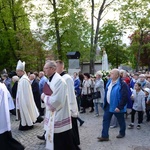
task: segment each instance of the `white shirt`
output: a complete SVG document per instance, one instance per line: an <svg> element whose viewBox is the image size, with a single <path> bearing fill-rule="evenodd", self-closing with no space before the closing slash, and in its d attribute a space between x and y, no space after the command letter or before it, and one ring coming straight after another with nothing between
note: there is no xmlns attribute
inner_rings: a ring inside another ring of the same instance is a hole
<svg viewBox="0 0 150 150"><path fill-rule="evenodd" d="M108 86L107 97L107 101L109 105L110 103L110 95L112 88L117 82L117 80L114 82L111 81L110 85Z"/></svg>

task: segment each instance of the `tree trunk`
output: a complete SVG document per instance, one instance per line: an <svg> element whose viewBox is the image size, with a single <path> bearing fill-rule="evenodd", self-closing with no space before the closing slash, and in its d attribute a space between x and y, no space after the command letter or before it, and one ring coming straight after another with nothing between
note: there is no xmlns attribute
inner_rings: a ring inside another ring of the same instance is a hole
<svg viewBox="0 0 150 150"><path fill-rule="evenodd" d="M61 46L60 36L59 27L59 22L57 14L56 1L57 0L53 0L53 6L54 14L55 20L54 18L55 22L55 27L56 33L57 47L58 55L58 59L62 59Z"/></svg>
<svg viewBox="0 0 150 150"><path fill-rule="evenodd" d="M94 55L94 47L93 43L94 39L94 0L92 0L92 6L91 19L91 44L90 57L90 73L93 74L94 74L94 57L93 59Z"/></svg>

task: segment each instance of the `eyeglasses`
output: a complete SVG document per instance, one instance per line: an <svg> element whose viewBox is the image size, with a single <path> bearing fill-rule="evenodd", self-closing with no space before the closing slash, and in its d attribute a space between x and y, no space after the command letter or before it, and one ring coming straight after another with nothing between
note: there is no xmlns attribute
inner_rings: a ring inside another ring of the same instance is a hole
<svg viewBox="0 0 150 150"><path fill-rule="evenodd" d="M44 69L47 69L52 68L54 67L44 67Z"/></svg>

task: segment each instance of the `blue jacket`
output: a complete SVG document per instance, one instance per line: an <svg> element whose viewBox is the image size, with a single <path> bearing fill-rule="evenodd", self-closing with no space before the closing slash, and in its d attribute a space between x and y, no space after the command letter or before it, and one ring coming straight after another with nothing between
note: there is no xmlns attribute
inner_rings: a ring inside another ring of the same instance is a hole
<svg viewBox="0 0 150 150"><path fill-rule="evenodd" d="M74 79L74 87L76 95L77 96L79 96L81 92L80 86L80 82L79 78L75 78L77 79Z"/></svg>
<svg viewBox="0 0 150 150"><path fill-rule="evenodd" d="M126 83L120 78L119 78L117 82L112 88L110 95L110 105L109 110L110 112L114 112L115 114L115 109L118 108L122 114L123 111L124 112L126 112L126 108L128 99L128 88ZM107 96L108 86L110 85L111 81L112 80L109 80L106 86L105 92L104 105L104 110L105 110L107 103Z"/></svg>
<svg viewBox="0 0 150 150"><path fill-rule="evenodd" d="M43 92L43 88L46 81L47 83L48 79L44 76L40 79L39 84L39 90L41 95Z"/></svg>

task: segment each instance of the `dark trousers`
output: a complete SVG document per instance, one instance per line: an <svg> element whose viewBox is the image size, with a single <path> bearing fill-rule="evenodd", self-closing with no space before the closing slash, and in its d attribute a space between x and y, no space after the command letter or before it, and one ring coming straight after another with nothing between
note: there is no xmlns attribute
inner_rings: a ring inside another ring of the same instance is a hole
<svg viewBox="0 0 150 150"><path fill-rule="evenodd" d="M109 112L109 104L107 104L104 110L103 121L103 122L102 137L107 138L109 138L109 133L108 135L111 119L113 114L114 114L118 121L118 123L120 127L119 135L120 134L123 136L125 136L126 125L124 115L124 113L117 113Z"/></svg>
<svg viewBox="0 0 150 150"><path fill-rule="evenodd" d="M150 121L150 109L149 109L147 110L146 111L147 121Z"/></svg>
<svg viewBox="0 0 150 150"><path fill-rule="evenodd" d="M61 133L55 133L54 136L54 150L78 150L78 149L75 145L73 141L72 129L69 130Z"/></svg>
<svg viewBox="0 0 150 150"><path fill-rule="evenodd" d="M79 131L78 129L77 118L71 117L72 119L72 125L73 137L73 141L75 145L80 145Z"/></svg>
<svg viewBox="0 0 150 150"><path fill-rule="evenodd" d="M76 96L78 108L79 112L80 110L81 100L81 96L79 95L77 96Z"/></svg>
<svg viewBox="0 0 150 150"><path fill-rule="evenodd" d="M143 111L137 111L133 109L132 108L131 117L131 122L134 123L135 117L135 113L138 112L138 124L141 124L143 120Z"/></svg>
<svg viewBox="0 0 150 150"><path fill-rule="evenodd" d="M0 150L24 150L25 149L24 146L12 137L11 131L7 131L1 134L0 135Z"/></svg>

